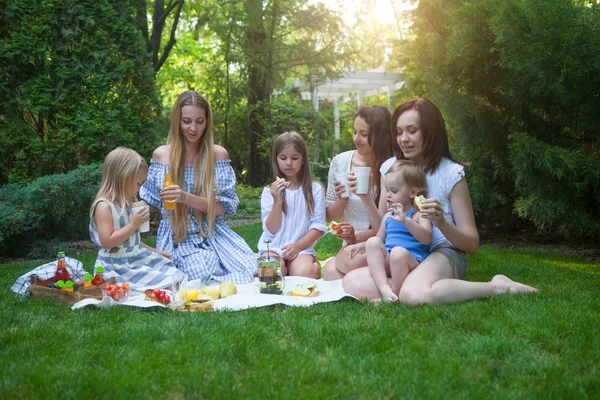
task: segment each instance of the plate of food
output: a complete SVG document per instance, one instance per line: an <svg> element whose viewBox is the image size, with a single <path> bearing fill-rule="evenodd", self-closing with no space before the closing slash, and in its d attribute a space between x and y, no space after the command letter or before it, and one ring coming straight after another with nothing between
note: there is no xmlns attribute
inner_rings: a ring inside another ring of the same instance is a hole
<svg viewBox="0 0 600 400"><path fill-rule="evenodd" d="M316 284L312 282L307 283L299 284L286 294L289 296L302 297L315 297L321 295Z"/></svg>

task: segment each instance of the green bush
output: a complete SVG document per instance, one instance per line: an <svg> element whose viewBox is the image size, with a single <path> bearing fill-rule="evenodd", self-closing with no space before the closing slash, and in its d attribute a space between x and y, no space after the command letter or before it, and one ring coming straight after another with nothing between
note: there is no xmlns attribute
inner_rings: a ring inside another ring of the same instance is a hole
<svg viewBox="0 0 600 400"><path fill-rule="evenodd" d="M167 132L157 132L154 126L161 109L151 61L139 28L136 25L136 10L131 1L81 0L49 1L12 0L0 3L0 122L0 183L29 183L40 176L67 172L82 164L101 162L108 152L119 145L133 148L147 158Z"/></svg>
<svg viewBox="0 0 600 400"><path fill-rule="evenodd" d="M0 187L0 254L11 256L22 256L29 253L34 258L53 256L56 246L63 246L62 241L89 239L88 227L89 221L89 208L99 188L101 180L101 165L86 165L78 168L66 174L49 175L38 179L28 186L12 184ZM46 245L43 241L52 241ZM44 247L49 251L42 251Z"/></svg>
<svg viewBox="0 0 600 400"><path fill-rule="evenodd" d="M600 233L600 212L598 208L598 200L600 196L600 161L597 157L586 155L579 151L553 146L542 142L526 134L511 135L509 147L510 159L515 175L515 184L517 193L520 197L515 201L514 209L518 216L534 223L539 232L547 236L599 237Z"/></svg>
<svg viewBox="0 0 600 400"><path fill-rule="evenodd" d="M236 191L240 202L237 209L236 217L243 218L252 218L256 217L260 218L261 213L260 204L260 200L263 188L259 187L255 188L244 184L237 184Z"/></svg>

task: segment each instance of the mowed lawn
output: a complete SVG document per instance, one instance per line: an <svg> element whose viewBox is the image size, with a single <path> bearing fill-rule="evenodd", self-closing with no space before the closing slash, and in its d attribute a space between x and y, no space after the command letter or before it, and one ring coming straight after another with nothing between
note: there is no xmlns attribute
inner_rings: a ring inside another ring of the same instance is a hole
<svg viewBox="0 0 600 400"><path fill-rule="evenodd" d="M0 366L0 398L63 398L188 399L207 398L224 399L247 398L291 399L502 398L600 398L600 264L548 252L509 250L482 247L477 255L469 257L468 280L488 280L498 272L539 288L539 295L502 296L460 304L413 307L401 304L375 305L350 299L304 308L279 306L234 312L180 313L162 309L143 310L123 307L108 309L87 308L75 311L47 300L24 298L9 291L16 278L42 262L0 265ZM260 233L260 223L235 228L255 249ZM333 255L341 243L329 235L316 246L321 257ZM76 255L90 271L96 254Z"/></svg>

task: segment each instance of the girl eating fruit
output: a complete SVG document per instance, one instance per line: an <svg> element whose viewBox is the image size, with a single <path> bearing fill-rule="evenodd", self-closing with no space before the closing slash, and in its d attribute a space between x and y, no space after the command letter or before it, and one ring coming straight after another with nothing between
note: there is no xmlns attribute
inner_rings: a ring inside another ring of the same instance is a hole
<svg viewBox="0 0 600 400"><path fill-rule="evenodd" d="M101 187L91 207L89 230L92 241L101 247L96 260L95 267L103 266L105 279L115 276L117 283L128 282L133 290L148 287L170 287L173 278L183 279L183 274L177 270L165 254L148 246L141 241L139 227L150 219L147 207L136 213L132 213L132 207L136 206L135 200L140 186L148 174L148 166L141 156L133 150L123 147L118 147L107 155L104 161Z"/></svg>
<svg viewBox="0 0 600 400"><path fill-rule="evenodd" d="M386 161L381 167L381 175L385 176L392 165L399 159L411 160L425 170L429 195L423 202L420 215L431 220L434 226L429 255L408 274L399 292L399 301L411 304L458 302L505 293L538 292L535 288L515 282L503 275L497 275L489 282L469 282L464 280L467 264L465 252L473 254L478 250L479 240L470 196L462 164L453 160L448 145L448 137L445 122L439 109L429 100L421 98L402 103L394 112L392 119L395 156ZM365 267L350 272L343 278L343 286L346 291L360 298L380 299L382 295L369 268ZM379 201L380 214L386 213L386 201ZM384 200L388 195L383 187L381 196Z"/></svg>
<svg viewBox="0 0 600 400"><path fill-rule="evenodd" d="M235 214L239 202L235 190L235 175L226 149L213 143L211 108L206 98L192 89L179 95L173 108L167 145L161 146L154 151L147 179L139 194L151 207L152 211L160 211L162 216L157 235L157 248L171 254L173 263L191 279L230 281L237 283L249 283L257 271L258 265L253 252L242 238L230 229L221 216Z"/></svg>
<svg viewBox="0 0 600 400"><path fill-rule="evenodd" d="M286 132L277 137L273 145L272 158L272 165L274 180L271 184L263 189L261 200L261 215L263 223L263 232L258 244L259 254L280 260L282 274L319 278L320 266L316 259L313 246L326 230L325 219L325 200L322 185L313 180L309 165L306 143L298 132Z"/></svg>
<svg viewBox="0 0 600 400"><path fill-rule="evenodd" d="M427 193L427 184L425 174L421 167L408 160L399 160L391 167L384 179L387 194L386 198L389 212L384 216L377 235L360 244L346 246L345 251L351 254L355 251L366 251L369 271L381 294L381 298L388 301L397 301L399 291L408 273L429 255L429 246L432 236L432 228L430 220L421 216L416 206L416 199L423 193ZM388 276L391 276L391 286L388 280Z"/></svg>

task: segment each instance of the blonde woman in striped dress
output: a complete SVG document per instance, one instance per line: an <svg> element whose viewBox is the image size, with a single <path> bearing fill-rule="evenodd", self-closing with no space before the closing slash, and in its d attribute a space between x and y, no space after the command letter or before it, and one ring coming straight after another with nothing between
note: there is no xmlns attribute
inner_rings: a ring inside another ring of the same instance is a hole
<svg viewBox="0 0 600 400"><path fill-rule="evenodd" d="M157 235L157 248L172 255L172 260L176 267L187 275L189 279L228 281L236 283L249 283L253 278L258 266L255 255L243 239L229 228L221 216L235 214L239 202L235 190L235 175L227 152L224 148L213 143L211 107L205 97L190 89L179 96L173 108L167 145L161 146L154 151L147 179L141 188L140 195L151 207L151 211L160 211L162 216ZM166 173L170 173L173 184L163 189ZM165 209L165 204L177 204L174 210Z"/></svg>
<svg viewBox="0 0 600 400"><path fill-rule="evenodd" d="M107 155L104 162L101 187L91 207L89 231L92 241L101 247L96 260L95 267L104 266L104 278L115 277L118 282L129 282L132 289L140 290L144 288L165 288L171 285L173 279L181 280L183 275L162 252L157 251L141 242L139 227L149 219L149 212L147 208L137 213L132 213L132 207L139 205L134 202L141 184L147 178L148 166L141 156L133 150L123 147L118 147Z"/></svg>

